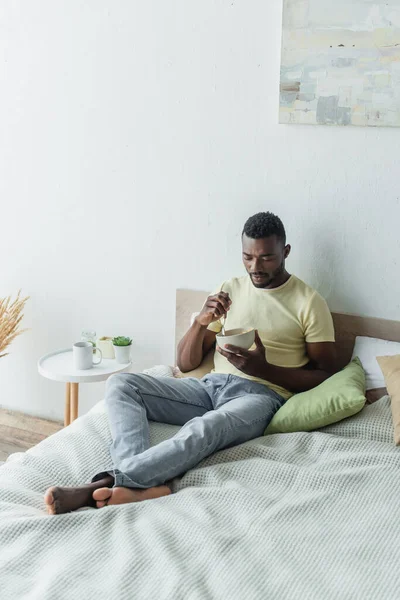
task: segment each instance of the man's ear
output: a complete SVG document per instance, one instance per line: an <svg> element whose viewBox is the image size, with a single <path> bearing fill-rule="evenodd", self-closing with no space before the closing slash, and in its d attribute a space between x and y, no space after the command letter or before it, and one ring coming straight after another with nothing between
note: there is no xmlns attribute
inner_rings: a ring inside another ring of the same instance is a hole
<svg viewBox="0 0 400 600"><path fill-rule="evenodd" d="M285 260L289 255L291 250L291 245L289 244L287 244L284 249L284 256Z"/></svg>

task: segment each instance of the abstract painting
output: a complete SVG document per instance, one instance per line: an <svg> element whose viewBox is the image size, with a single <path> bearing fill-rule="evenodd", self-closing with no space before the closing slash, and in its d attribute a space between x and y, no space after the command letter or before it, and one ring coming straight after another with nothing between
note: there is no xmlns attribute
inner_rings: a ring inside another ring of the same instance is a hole
<svg viewBox="0 0 400 600"><path fill-rule="evenodd" d="M280 96L280 123L354 126L400 126L400 0L283 0L283 28Z"/></svg>

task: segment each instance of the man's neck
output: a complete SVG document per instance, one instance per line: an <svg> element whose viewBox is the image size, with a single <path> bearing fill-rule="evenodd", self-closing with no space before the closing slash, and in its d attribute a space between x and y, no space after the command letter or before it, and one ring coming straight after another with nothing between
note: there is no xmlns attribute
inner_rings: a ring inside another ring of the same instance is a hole
<svg viewBox="0 0 400 600"><path fill-rule="evenodd" d="M291 275L285 270L284 272L271 282L271 284L262 289L273 289L279 287L285 283L287 282Z"/></svg>

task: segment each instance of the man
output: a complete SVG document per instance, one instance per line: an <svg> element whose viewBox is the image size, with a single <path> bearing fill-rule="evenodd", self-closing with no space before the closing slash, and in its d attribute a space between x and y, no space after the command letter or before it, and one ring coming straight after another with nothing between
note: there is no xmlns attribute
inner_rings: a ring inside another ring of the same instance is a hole
<svg viewBox="0 0 400 600"><path fill-rule="evenodd" d="M331 315L324 299L315 291L295 276L286 271L285 262L292 248L287 244L284 226L278 217L268 212L257 214L247 220L242 233L243 262L248 275L225 282L207 300L178 347L178 365L183 372L191 371L199 366L207 352L215 345L216 335L221 329L221 318L225 318L225 328L256 328L255 348L246 351L236 347L216 348L214 372L200 379L153 378L143 374L121 374L112 376L108 381L105 401L113 440L110 448L115 470L96 474L91 483L78 488L51 487L44 496L49 514L57 514L89 506L101 508L108 504L120 504L145 500L170 494L172 490L164 483L196 466L201 460L220 449L239 444L262 435L273 416L292 394L314 388L336 372L334 330ZM148 419L183 426L174 437L150 448Z"/></svg>

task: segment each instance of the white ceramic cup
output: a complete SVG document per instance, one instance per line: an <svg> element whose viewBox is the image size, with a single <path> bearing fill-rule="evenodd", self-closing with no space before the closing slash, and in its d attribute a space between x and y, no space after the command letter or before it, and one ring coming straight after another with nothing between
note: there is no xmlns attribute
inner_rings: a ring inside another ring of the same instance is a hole
<svg viewBox="0 0 400 600"><path fill-rule="evenodd" d="M74 365L77 370L84 370L89 369L96 365L100 364L102 360L102 354L101 349L95 348L95 352L99 352L100 356L98 362L94 362L93 356L94 354L93 349L94 351L93 345L89 342L78 342L73 345L73 355Z"/></svg>

